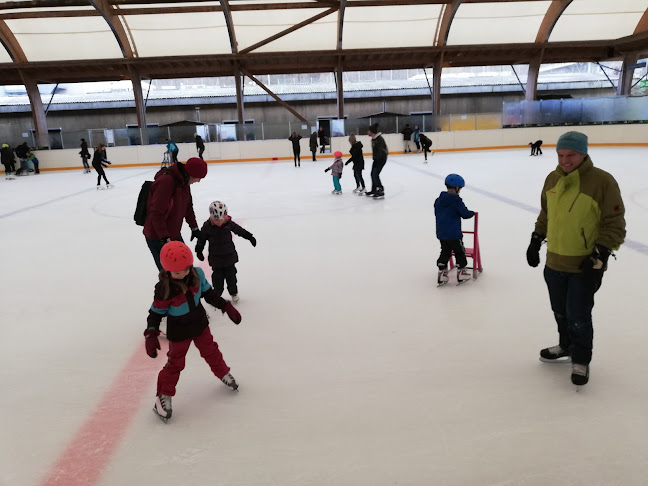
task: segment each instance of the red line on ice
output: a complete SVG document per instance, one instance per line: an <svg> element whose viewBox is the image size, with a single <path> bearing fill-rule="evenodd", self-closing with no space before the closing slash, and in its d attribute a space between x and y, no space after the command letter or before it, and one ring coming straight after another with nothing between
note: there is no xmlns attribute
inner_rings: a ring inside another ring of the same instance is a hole
<svg viewBox="0 0 648 486"><path fill-rule="evenodd" d="M91 486L97 483L140 407L143 391L150 389L150 384L156 375L155 371L161 367L168 348L167 341L162 338L161 343L162 350L158 352L158 359L153 360L146 355L142 342L101 399L92 414L81 427L64 452L49 470L41 484L45 486ZM153 396L151 396L151 406L153 403Z"/></svg>

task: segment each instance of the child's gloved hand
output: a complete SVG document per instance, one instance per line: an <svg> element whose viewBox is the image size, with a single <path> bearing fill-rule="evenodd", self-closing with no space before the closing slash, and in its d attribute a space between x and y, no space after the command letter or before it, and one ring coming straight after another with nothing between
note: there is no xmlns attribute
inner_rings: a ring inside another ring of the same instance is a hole
<svg viewBox="0 0 648 486"><path fill-rule="evenodd" d="M145 348L148 355L152 358L157 358L157 350L161 349L158 338L160 331L156 329L147 329L144 331L145 341Z"/></svg>
<svg viewBox="0 0 648 486"><path fill-rule="evenodd" d="M197 258L201 261L204 261L204 256L202 252L196 252L196 254Z"/></svg>
<svg viewBox="0 0 648 486"><path fill-rule="evenodd" d="M255 237L253 236L251 236L249 241L250 241L253 247L256 247L257 241Z"/></svg>
<svg viewBox="0 0 648 486"><path fill-rule="evenodd" d="M330 167L326 169L325 168L324 172L328 172L330 169Z"/></svg>
<svg viewBox="0 0 648 486"><path fill-rule="evenodd" d="M238 325L241 321L242 319L240 314L236 308L232 305L230 301L227 301L226 305L223 307L222 312L227 314L230 319L233 322Z"/></svg>

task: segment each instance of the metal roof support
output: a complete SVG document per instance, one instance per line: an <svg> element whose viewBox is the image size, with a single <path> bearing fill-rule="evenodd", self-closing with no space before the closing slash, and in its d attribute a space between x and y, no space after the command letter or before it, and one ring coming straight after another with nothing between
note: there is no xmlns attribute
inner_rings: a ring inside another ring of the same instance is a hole
<svg viewBox="0 0 648 486"><path fill-rule="evenodd" d="M522 90L523 94L525 94L525 100L526 98L526 90L524 85L521 81L513 65L509 65L512 69Z"/></svg>
<svg viewBox="0 0 648 486"><path fill-rule="evenodd" d="M433 114L436 116L440 115L441 107L441 77L443 62L443 58L442 56L434 62L433 71ZM435 131L438 129L435 125Z"/></svg>
<svg viewBox="0 0 648 486"><path fill-rule="evenodd" d="M141 76L135 69L129 68L130 77L132 82L138 125L140 129L142 145L148 145L149 143L146 115L146 103L143 97L141 81Z"/></svg>
<svg viewBox="0 0 648 486"><path fill-rule="evenodd" d="M245 54L250 52L288 34L293 32L299 29L331 14L338 10L336 6L335 8L331 8L319 14L309 18L297 24L274 35L266 39L244 49L240 51L240 54Z"/></svg>
<svg viewBox="0 0 648 486"><path fill-rule="evenodd" d="M37 144L38 147L49 147L49 141L48 130L45 113L37 82L21 73L24 86L25 86L30 102L34 126L36 134Z"/></svg>
<svg viewBox="0 0 648 486"><path fill-rule="evenodd" d="M306 124L307 120L281 99L256 78L242 68L241 69L241 73L245 75L259 86L278 102L281 105L285 108L300 120Z"/></svg>
<svg viewBox="0 0 648 486"><path fill-rule="evenodd" d="M617 85L616 87L613 82L610 78L602 65L598 62L596 62L596 63L604 74L608 80L612 87L612 88L616 90L617 89Z"/></svg>
<svg viewBox="0 0 648 486"><path fill-rule="evenodd" d="M637 53L624 55L622 68L619 75L616 94L619 96L626 96L630 95L633 76L638 57Z"/></svg>
<svg viewBox="0 0 648 486"><path fill-rule="evenodd" d="M343 37L344 17L347 0L340 0L340 4L338 12L338 18L337 41L337 50L341 50L343 43Z"/></svg>
<svg viewBox="0 0 648 486"><path fill-rule="evenodd" d="M243 88L242 84L245 78L241 76L241 71L239 66L237 64L235 75L234 74L235 80L237 107L238 123L244 125L245 121L244 110L244 99Z"/></svg>
<svg viewBox="0 0 648 486"><path fill-rule="evenodd" d="M47 115L52 101L55 94L58 88L59 84L58 82L53 89L51 93L51 96L46 108L45 109L45 115Z"/></svg>

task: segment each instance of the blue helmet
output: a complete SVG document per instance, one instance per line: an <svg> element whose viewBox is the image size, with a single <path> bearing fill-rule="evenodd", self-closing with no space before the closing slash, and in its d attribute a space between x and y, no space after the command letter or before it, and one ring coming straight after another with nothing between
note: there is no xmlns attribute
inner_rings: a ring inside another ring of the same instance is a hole
<svg viewBox="0 0 648 486"><path fill-rule="evenodd" d="M464 180L460 175L456 174L450 174L446 177L445 182L445 184L450 187L459 187L463 188L465 186L465 182Z"/></svg>

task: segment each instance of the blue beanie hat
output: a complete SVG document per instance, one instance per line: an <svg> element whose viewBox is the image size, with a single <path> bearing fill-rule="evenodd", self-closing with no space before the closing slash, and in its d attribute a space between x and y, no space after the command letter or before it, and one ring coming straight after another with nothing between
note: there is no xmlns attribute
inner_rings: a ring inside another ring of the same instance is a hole
<svg viewBox="0 0 648 486"><path fill-rule="evenodd" d="M588 136L582 133L574 131L570 131L560 136L557 143L556 149L568 149L572 150L581 154L587 155L588 151Z"/></svg>

